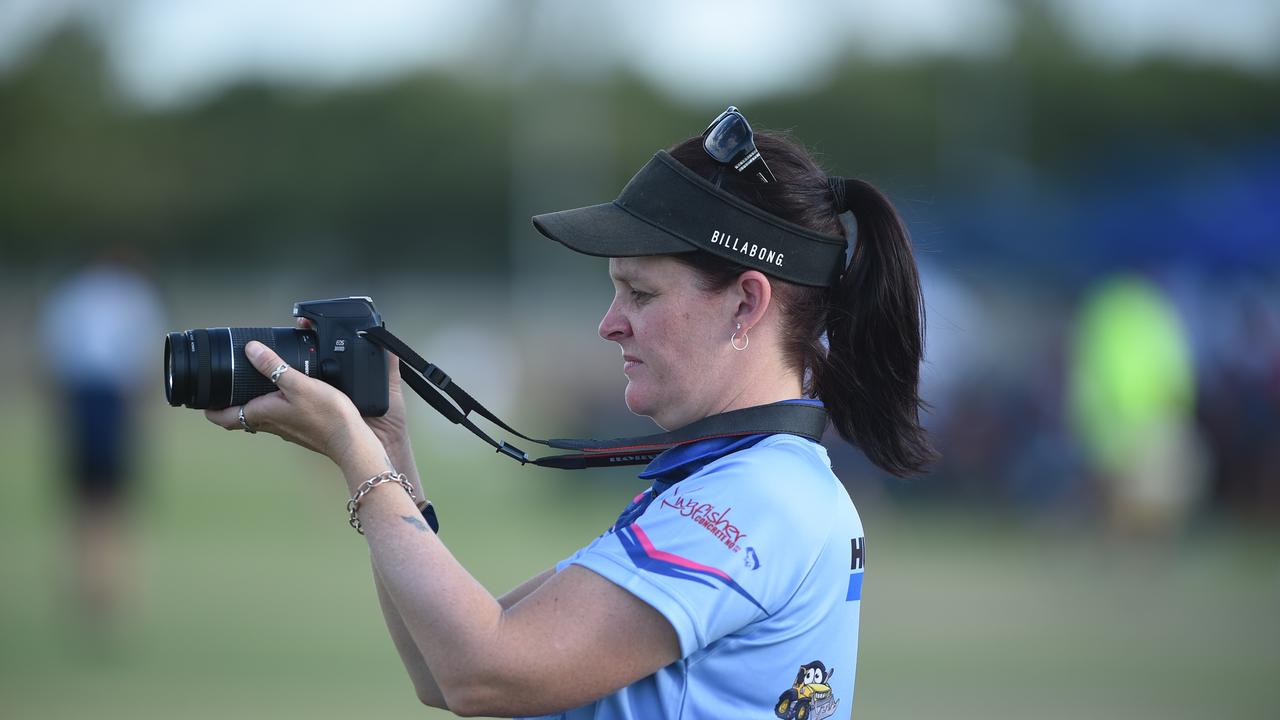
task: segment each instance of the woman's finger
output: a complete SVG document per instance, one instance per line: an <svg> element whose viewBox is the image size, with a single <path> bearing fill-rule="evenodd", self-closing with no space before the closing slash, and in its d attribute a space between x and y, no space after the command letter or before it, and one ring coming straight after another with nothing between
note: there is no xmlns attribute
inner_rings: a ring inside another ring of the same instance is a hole
<svg viewBox="0 0 1280 720"><path fill-rule="evenodd" d="M220 409L204 409L204 415L209 421L228 430L237 430L242 429L239 422L239 406Z"/></svg>
<svg viewBox="0 0 1280 720"><path fill-rule="evenodd" d="M282 365L288 366L275 352L259 341L251 341L245 345L245 355L262 376L271 378L273 373ZM298 387L297 383L301 382L300 374L290 368L279 374L275 380L277 386L287 392Z"/></svg>
<svg viewBox="0 0 1280 720"><path fill-rule="evenodd" d="M205 415L211 422L228 430L245 430L244 424L255 431L264 429L263 424L266 418L277 412L287 412L287 408L283 409L274 407L278 405L287 406L287 402L277 393L271 393L267 395L254 398L242 406L234 406L222 409L205 409ZM244 423L239 420L243 408L244 415ZM254 422L255 418L259 421Z"/></svg>
<svg viewBox="0 0 1280 720"><path fill-rule="evenodd" d="M272 392L251 399L243 406L245 422L253 431L264 431L281 436L287 440L294 441L293 432L287 419L298 414L298 408L279 392ZM239 422L237 409L237 427Z"/></svg>
<svg viewBox="0 0 1280 720"><path fill-rule="evenodd" d="M242 405L235 405L218 410L205 410L205 418L209 418L210 423L232 430L243 430L246 424L255 431L262 429L260 422L268 416L279 411L274 409L274 402L285 402L279 393L274 392L260 397L256 397ZM238 420L243 406L244 412L244 423ZM259 423L255 423L254 418L259 419Z"/></svg>

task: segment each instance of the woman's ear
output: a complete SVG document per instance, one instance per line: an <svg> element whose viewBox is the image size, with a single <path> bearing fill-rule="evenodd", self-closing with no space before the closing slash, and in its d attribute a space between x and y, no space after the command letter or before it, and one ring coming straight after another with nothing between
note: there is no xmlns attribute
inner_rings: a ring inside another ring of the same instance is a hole
<svg viewBox="0 0 1280 720"><path fill-rule="evenodd" d="M744 330L748 330L758 325L764 316L771 302L772 290L770 280L762 273L755 270L747 270L738 277L734 286L737 302L733 319L735 323L740 323Z"/></svg>

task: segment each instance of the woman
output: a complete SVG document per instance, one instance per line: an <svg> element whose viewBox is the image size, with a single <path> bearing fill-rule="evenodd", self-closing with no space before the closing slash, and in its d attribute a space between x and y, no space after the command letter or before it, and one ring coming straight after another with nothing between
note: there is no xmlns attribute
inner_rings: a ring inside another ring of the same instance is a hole
<svg viewBox="0 0 1280 720"><path fill-rule="evenodd" d="M425 498L408 439L398 373L392 372L392 411L364 421L340 391L296 372L282 371L278 355L254 342L245 351L262 374L275 373L280 391L207 416L223 428L265 430L327 456L340 466L353 495L352 512L371 547L375 583L390 634L423 702L465 715L530 715L565 712L567 717L627 718L775 716L802 720L849 714L852 699L864 548L861 521L818 442L787 434L706 439L674 448L656 458L640 476L652 482L605 533L569 558L496 600L470 576L425 523L415 501ZM866 182L827 177L798 145L779 135L754 136L742 115L730 107L703 134L651 159L614 203L534 217L540 232L580 252L608 256L615 294L598 333L622 348L628 408L670 430L725 411L775 403L807 403L824 405L837 431L883 469L901 476L921 470L932 454L918 421L917 379L922 349L922 311L918 279L907 235L888 200ZM839 217L850 210L856 220L858 241L849 262Z"/></svg>

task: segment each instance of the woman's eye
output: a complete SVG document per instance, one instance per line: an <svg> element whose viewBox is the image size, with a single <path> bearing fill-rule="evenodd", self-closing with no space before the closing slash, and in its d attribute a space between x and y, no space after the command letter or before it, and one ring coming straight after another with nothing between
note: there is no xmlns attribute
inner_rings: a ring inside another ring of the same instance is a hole
<svg viewBox="0 0 1280 720"><path fill-rule="evenodd" d="M636 290L632 290L631 293L632 300L638 304L646 302L654 296L650 293Z"/></svg>

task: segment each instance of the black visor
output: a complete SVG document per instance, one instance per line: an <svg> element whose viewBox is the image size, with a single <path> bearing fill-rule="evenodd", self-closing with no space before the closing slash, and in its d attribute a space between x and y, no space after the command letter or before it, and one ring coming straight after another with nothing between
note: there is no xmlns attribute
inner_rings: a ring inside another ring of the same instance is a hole
<svg viewBox="0 0 1280 720"><path fill-rule="evenodd" d="M781 279L803 285L824 287L836 284L844 265L846 241L843 237L818 233L772 215L712 185L663 151L659 151L628 183L616 200L610 203L533 216L532 221L540 233L580 253L604 257L627 257L675 254L702 250Z"/></svg>

